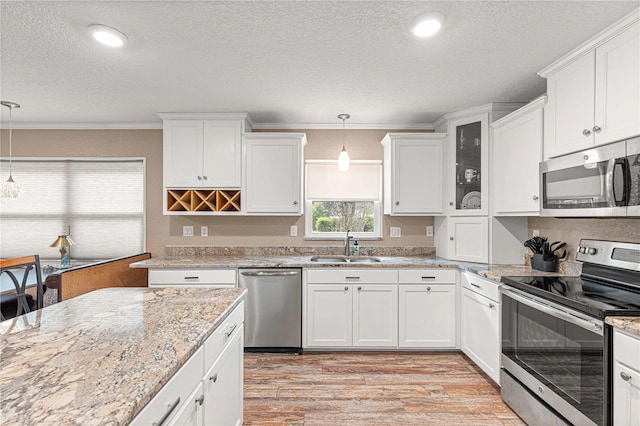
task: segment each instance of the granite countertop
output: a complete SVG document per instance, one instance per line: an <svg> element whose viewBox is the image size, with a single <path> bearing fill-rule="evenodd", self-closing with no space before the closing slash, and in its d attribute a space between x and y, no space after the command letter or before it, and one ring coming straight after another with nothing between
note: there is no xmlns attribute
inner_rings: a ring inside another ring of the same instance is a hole
<svg viewBox="0 0 640 426"><path fill-rule="evenodd" d="M640 317L607 317L605 320L606 323L611 325L615 327L636 335L640 338Z"/></svg>
<svg viewBox="0 0 640 426"><path fill-rule="evenodd" d="M0 411L3 424L101 424L127 425L244 298L245 289L205 289L183 288L156 289L138 288L109 288L92 292L19 317L0 323Z"/></svg>
<svg viewBox="0 0 640 426"><path fill-rule="evenodd" d="M438 258L431 256L372 256L380 259L380 262L368 263L330 263L314 262L310 260L312 256L214 256L202 256L186 255L184 256L170 256L150 259L133 263L129 266L133 268L169 269L176 268L282 268L290 267L313 268L321 267L326 268L342 267L359 268L456 268L474 273L494 281L499 282L502 276L560 276L580 276L579 266L572 262L565 262L558 272L545 272L536 270L524 265L498 265L453 261ZM368 256L351 256L355 258L365 258ZM332 257L329 255L321 257Z"/></svg>

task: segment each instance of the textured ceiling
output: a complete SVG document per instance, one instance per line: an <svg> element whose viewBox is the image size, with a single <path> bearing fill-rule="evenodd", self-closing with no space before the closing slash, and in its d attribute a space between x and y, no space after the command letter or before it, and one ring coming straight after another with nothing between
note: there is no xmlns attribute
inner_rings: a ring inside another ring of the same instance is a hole
<svg viewBox="0 0 640 426"><path fill-rule="evenodd" d="M545 92L545 81L535 73L638 6L639 1L444 1L424 2L396 1L164 1L1 1L0 97L23 105L12 115L17 126L63 125L88 123L113 124L161 123L158 112L248 112L256 123L315 124L341 124L336 115L343 112L352 114L348 124L415 125L431 123L442 114L491 102L526 102ZM443 32L430 39L415 39L408 28L415 16L426 11L440 11L448 17ZM85 30L93 22L115 27L127 34L129 41L124 49L116 50L96 45ZM2 121L7 121L8 109L2 108Z"/></svg>

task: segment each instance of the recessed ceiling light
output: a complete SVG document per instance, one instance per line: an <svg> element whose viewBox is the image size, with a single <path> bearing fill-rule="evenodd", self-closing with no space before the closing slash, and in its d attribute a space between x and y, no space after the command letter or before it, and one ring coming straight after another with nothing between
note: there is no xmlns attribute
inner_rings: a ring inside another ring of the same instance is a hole
<svg viewBox="0 0 640 426"><path fill-rule="evenodd" d="M113 28L103 25L96 24L92 25L88 25L88 29L94 38L99 42L105 45L112 47L120 47L124 45L127 41L127 37L121 32Z"/></svg>
<svg viewBox="0 0 640 426"><path fill-rule="evenodd" d="M422 38L431 36L435 34L440 30L446 19L445 15L441 13L437 12L431 12L422 14L415 18L412 25L412 31L415 36Z"/></svg>

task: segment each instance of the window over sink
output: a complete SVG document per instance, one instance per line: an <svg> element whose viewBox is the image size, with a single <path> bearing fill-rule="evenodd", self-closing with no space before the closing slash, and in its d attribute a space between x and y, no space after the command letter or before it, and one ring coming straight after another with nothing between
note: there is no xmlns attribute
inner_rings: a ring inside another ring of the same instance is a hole
<svg viewBox="0 0 640 426"><path fill-rule="evenodd" d="M6 258L23 256L29 254L38 254L44 259L59 259L58 249L48 246L61 234L66 234L70 225L71 235L76 244L71 249L71 260L92 260L114 258L144 251L145 245L145 159L137 158L13 158L13 176L23 187L23 194L18 199L2 199L0 211L0 257ZM8 176L8 162L3 159L0 165L1 176Z"/></svg>
<svg viewBox="0 0 640 426"><path fill-rule="evenodd" d="M305 237L324 239L343 239L347 230L357 239L376 239L381 237L382 209L381 195L382 191L382 165L380 161L351 161L349 171L338 171L337 161L323 160L306 160L306 174Z"/></svg>

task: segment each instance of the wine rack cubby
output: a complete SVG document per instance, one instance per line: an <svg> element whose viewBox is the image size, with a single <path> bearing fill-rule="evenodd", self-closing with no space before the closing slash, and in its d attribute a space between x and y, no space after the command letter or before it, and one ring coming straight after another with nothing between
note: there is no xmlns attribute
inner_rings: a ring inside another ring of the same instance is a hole
<svg viewBox="0 0 640 426"><path fill-rule="evenodd" d="M241 212L241 201L240 190L209 190L183 189L179 190L170 188L167 192L167 212Z"/></svg>

